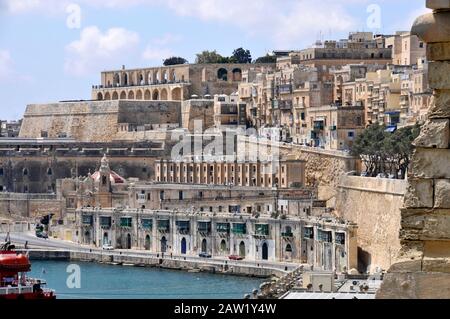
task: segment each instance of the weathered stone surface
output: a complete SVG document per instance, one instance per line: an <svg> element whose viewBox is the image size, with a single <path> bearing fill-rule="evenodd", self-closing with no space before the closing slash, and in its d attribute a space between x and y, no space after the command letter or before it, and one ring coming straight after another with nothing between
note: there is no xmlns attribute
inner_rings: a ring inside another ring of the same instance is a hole
<svg viewBox="0 0 450 319"><path fill-rule="evenodd" d="M417 240L421 241L438 240L450 240L450 209L438 209L432 210L418 209L404 210L403 209L401 222L402 228L400 232L402 240Z"/></svg>
<svg viewBox="0 0 450 319"><path fill-rule="evenodd" d="M391 266L389 270L389 272L417 272L422 270L422 260L418 259L420 260L410 260L402 261L398 262Z"/></svg>
<svg viewBox="0 0 450 319"><path fill-rule="evenodd" d="M429 62L429 72L428 79L430 88L435 89L450 89L450 62L444 61ZM450 15L449 20L450 22Z"/></svg>
<svg viewBox="0 0 450 319"><path fill-rule="evenodd" d="M428 113L428 118L432 119L435 118L450 118L450 90L436 90L432 99L431 106Z"/></svg>
<svg viewBox="0 0 450 319"><path fill-rule="evenodd" d="M421 260L423 257L424 246L424 242L420 241L402 240L401 241L401 248L399 251L398 258L397 256L396 262L402 262L414 260Z"/></svg>
<svg viewBox="0 0 450 319"><path fill-rule="evenodd" d="M421 180L413 179L408 180L408 188L405 197L404 204L406 208L433 208L433 179L419 179Z"/></svg>
<svg viewBox="0 0 450 319"><path fill-rule="evenodd" d="M446 179L450 178L450 151L447 149L435 149L417 148L412 159L411 163L410 172L409 174L411 178L431 178Z"/></svg>
<svg viewBox="0 0 450 319"><path fill-rule="evenodd" d="M450 259L448 258L429 258L425 257L422 261L422 271L431 272L437 272L450 273ZM412 271L416 271L418 270L414 270Z"/></svg>
<svg viewBox="0 0 450 319"><path fill-rule="evenodd" d="M450 299L450 273L434 272L423 272L403 273L393 272L385 275L381 288L377 293L376 299Z"/></svg>
<svg viewBox="0 0 450 319"><path fill-rule="evenodd" d="M435 186L435 207L438 208L450 208L450 180L449 180L443 179L445 180L437 180Z"/></svg>
<svg viewBox="0 0 450 319"><path fill-rule="evenodd" d="M435 119L431 120L428 120L422 128L420 135L413 143L416 147L431 148L443 148L445 149L449 147L450 130L449 129L450 120L446 119Z"/></svg>
<svg viewBox="0 0 450 319"><path fill-rule="evenodd" d="M446 42L442 43L430 43L427 47L427 57L429 61L437 61L450 60L450 42Z"/></svg>
<svg viewBox="0 0 450 319"><path fill-rule="evenodd" d="M436 10L437 9L450 9L450 0L427 0L426 3L426 7L430 9Z"/></svg>
<svg viewBox="0 0 450 319"><path fill-rule="evenodd" d="M427 43L446 42L450 42L450 11L444 11L442 12L436 12L423 15L417 18L412 28L411 33L417 36Z"/></svg>

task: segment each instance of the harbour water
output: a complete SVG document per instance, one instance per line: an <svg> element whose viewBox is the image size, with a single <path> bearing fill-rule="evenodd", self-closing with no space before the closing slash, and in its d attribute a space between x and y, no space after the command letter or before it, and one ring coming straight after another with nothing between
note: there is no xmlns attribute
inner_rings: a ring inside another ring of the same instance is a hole
<svg viewBox="0 0 450 319"><path fill-rule="evenodd" d="M56 290L57 299L223 299L243 299L244 295L250 293L260 285L264 280L260 279L205 273L193 273L153 268L143 268L128 266L118 266L90 263L54 261L32 261L32 271L28 275L35 278L44 279L47 283L47 287ZM69 288L76 285L78 277L74 277L73 268L68 269L68 265L78 265L80 272L79 280L80 288ZM69 277L69 285L66 283Z"/></svg>

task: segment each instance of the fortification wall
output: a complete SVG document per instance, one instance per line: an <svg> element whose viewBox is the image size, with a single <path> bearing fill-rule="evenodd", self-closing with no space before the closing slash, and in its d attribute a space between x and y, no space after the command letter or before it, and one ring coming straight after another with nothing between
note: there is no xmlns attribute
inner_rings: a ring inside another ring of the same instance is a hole
<svg viewBox="0 0 450 319"><path fill-rule="evenodd" d="M357 223L358 227L358 255L360 271L374 271L376 267L380 267L386 271L395 261L395 259L401 247L399 237L401 214L400 210L403 205L403 200L406 189L407 182L404 180L397 180L370 178L351 176L345 176L341 178L338 188L336 200L336 211L339 217Z"/></svg>
<svg viewBox="0 0 450 319"><path fill-rule="evenodd" d="M34 218L41 217L48 214L55 214L55 218L61 218L62 203L56 199L56 195L38 194L5 193L0 194L0 211L6 216L11 216L15 217L18 216L28 218Z"/></svg>
<svg viewBox="0 0 450 319"><path fill-rule="evenodd" d="M75 139L81 142L109 142L115 139L118 129L118 123L129 123L135 126L150 124L181 123L180 102L142 101L116 101L99 101L65 102L49 104L36 104L28 105L25 113L19 137L26 138L37 138L46 137L50 138L67 137Z"/></svg>

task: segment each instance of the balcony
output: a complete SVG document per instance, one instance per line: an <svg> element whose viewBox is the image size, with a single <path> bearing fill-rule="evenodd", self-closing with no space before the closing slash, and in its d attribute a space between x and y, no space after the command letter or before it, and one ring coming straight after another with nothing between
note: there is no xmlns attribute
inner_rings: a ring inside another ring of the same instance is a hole
<svg viewBox="0 0 450 319"><path fill-rule="evenodd" d="M284 111L288 111L292 110L293 106L293 104L291 100L286 100L282 101L278 101L278 105L279 109Z"/></svg>
<svg viewBox="0 0 450 319"><path fill-rule="evenodd" d="M158 222L158 226L157 228L160 233L169 233L170 229L170 221L168 220L159 220Z"/></svg>
<svg viewBox="0 0 450 319"><path fill-rule="evenodd" d="M284 84L277 86L277 90L278 94L292 94L293 92L293 88L292 84Z"/></svg>
<svg viewBox="0 0 450 319"><path fill-rule="evenodd" d="M292 232L284 232L280 235L284 238L293 238L294 236Z"/></svg>

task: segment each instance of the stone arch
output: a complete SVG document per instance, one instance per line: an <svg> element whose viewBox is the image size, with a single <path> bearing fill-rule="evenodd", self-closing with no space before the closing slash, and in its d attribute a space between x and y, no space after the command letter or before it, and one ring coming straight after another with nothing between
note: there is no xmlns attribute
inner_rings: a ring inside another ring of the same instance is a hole
<svg viewBox="0 0 450 319"><path fill-rule="evenodd" d="M169 78L167 70L163 70L162 75L162 79L163 83L167 83L169 79Z"/></svg>
<svg viewBox="0 0 450 319"><path fill-rule="evenodd" d="M134 91L130 91L128 94L128 99L131 100L135 99L135 96Z"/></svg>
<svg viewBox="0 0 450 319"><path fill-rule="evenodd" d="M144 243L145 250L151 250L151 240L150 235L146 235L145 240L145 245Z"/></svg>
<svg viewBox="0 0 450 319"><path fill-rule="evenodd" d="M220 80L224 81L228 81L228 71L224 68L220 68L217 72L217 78Z"/></svg>
<svg viewBox="0 0 450 319"><path fill-rule="evenodd" d="M176 82L177 79L175 70L172 70L171 73L170 79L172 82Z"/></svg>
<svg viewBox="0 0 450 319"><path fill-rule="evenodd" d="M224 253L227 251L227 244L225 240L226 239L223 239L220 244L220 250L223 254Z"/></svg>
<svg viewBox="0 0 450 319"><path fill-rule="evenodd" d="M144 95L144 100L151 100L151 94L150 90L146 89Z"/></svg>
<svg viewBox="0 0 450 319"><path fill-rule="evenodd" d="M268 252L268 245L265 241L262 246L262 260L268 260L269 255Z"/></svg>
<svg viewBox="0 0 450 319"><path fill-rule="evenodd" d="M154 82L159 83L160 83L161 79L160 78L160 73L159 71L155 71L154 78Z"/></svg>
<svg viewBox="0 0 450 319"><path fill-rule="evenodd" d="M145 85L145 82L144 77L142 73L139 73L138 76L138 84L142 86L143 85Z"/></svg>
<svg viewBox="0 0 450 319"><path fill-rule="evenodd" d="M142 90L137 90L136 95L136 99L138 100L142 100L143 97Z"/></svg>
<svg viewBox="0 0 450 319"><path fill-rule="evenodd" d="M123 84L124 86L128 86L129 82L129 78L127 73L124 73L123 78Z"/></svg>
<svg viewBox="0 0 450 319"><path fill-rule="evenodd" d="M118 100L119 96L118 98L118 94L117 91L114 91L112 95L112 100Z"/></svg>
<svg viewBox="0 0 450 319"><path fill-rule="evenodd" d="M181 243L181 254L184 255L187 253L187 243L186 238L183 237Z"/></svg>
<svg viewBox="0 0 450 319"><path fill-rule="evenodd" d="M152 71L148 72L147 77L147 84L152 84L154 80L152 72L150 72Z"/></svg>
<svg viewBox="0 0 450 319"><path fill-rule="evenodd" d="M152 100L159 100L159 92L158 90L154 90L152 97Z"/></svg>
<svg viewBox="0 0 450 319"><path fill-rule="evenodd" d="M203 253L207 253L207 240L205 239L202 240L201 248L201 252Z"/></svg>
<svg viewBox="0 0 450 319"><path fill-rule="evenodd" d="M120 100L124 100L127 99L127 96L125 91L122 91L120 95Z"/></svg>
<svg viewBox="0 0 450 319"><path fill-rule="evenodd" d="M168 94L167 89L164 88L161 90L160 99L165 101L168 100Z"/></svg>
<svg viewBox="0 0 450 319"><path fill-rule="evenodd" d="M240 68L236 68L232 70L232 73L233 81L242 81L242 70Z"/></svg>
<svg viewBox="0 0 450 319"><path fill-rule="evenodd" d="M239 245L239 256L243 258L245 258L246 254L246 249L245 244L242 240L241 243Z"/></svg>
<svg viewBox="0 0 450 319"><path fill-rule="evenodd" d="M103 100L103 94L100 92L98 92L97 95L97 100L101 100L99 101Z"/></svg>
<svg viewBox="0 0 450 319"><path fill-rule="evenodd" d="M109 237L107 232L106 231L103 235L103 239L102 242L103 240L103 245L109 245L110 241L109 242Z"/></svg>
<svg viewBox="0 0 450 319"><path fill-rule="evenodd" d="M104 98L104 100L111 100L111 96L109 92L106 92Z"/></svg>
<svg viewBox="0 0 450 319"><path fill-rule="evenodd" d="M182 92L181 88L174 88L171 93L172 99L172 100L177 101L181 101L182 99Z"/></svg>
<svg viewBox="0 0 450 319"><path fill-rule="evenodd" d="M132 243L131 234L128 233L126 237L126 249L131 249L132 247Z"/></svg>
<svg viewBox="0 0 450 319"><path fill-rule="evenodd" d="M120 74L116 73L115 72L113 79L113 85L115 86L119 86L121 82L120 83L121 79Z"/></svg>
<svg viewBox="0 0 450 319"><path fill-rule="evenodd" d="M164 253L167 251L167 240L165 236L164 235L161 239L161 252Z"/></svg>

